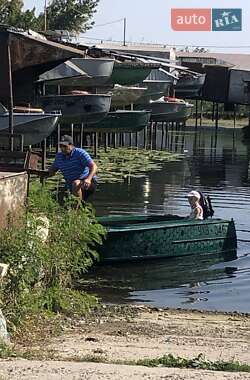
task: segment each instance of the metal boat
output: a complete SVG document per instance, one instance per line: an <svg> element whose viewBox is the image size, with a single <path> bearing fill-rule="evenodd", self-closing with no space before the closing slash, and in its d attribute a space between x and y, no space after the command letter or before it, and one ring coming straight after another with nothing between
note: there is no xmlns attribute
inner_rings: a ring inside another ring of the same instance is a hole
<svg viewBox="0 0 250 380"><path fill-rule="evenodd" d="M104 262L112 262L138 260L155 259L201 254L202 255L214 253L232 254L237 249L237 240L235 226L233 220L212 219L200 220L191 220L187 218L171 215L111 215L98 218L99 222L107 228L107 238L99 249L100 256L100 260Z"/></svg>
<svg viewBox="0 0 250 380"><path fill-rule="evenodd" d="M14 133L17 134L23 135L23 142L25 146L37 144L41 142L53 132L61 115L60 112L47 113L42 111L34 111L26 109L26 111L23 110L18 112L13 112L13 121ZM9 113L7 109L0 103L0 147L4 147L8 146L8 138L6 135L9 131ZM14 146L19 146L21 142L14 140Z"/></svg>
<svg viewBox="0 0 250 380"><path fill-rule="evenodd" d="M177 100L179 99L172 98L172 100L165 100L165 98L158 99L160 100L150 102L150 103L142 105L136 105L136 109L142 109L147 110L151 112L151 121L158 122L183 122L187 120L191 116L193 105L182 100Z"/></svg>
<svg viewBox="0 0 250 380"><path fill-rule="evenodd" d="M114 112L109 112L107 116L103 120L96 124L92 124L91 126L86 126L83 131L93 132L110 133L108 132L119 133L131 133L138 132L144 129L147 125L150 119L150 112L146 111L136 111L118 110Z"/></svg>
<svg viewBox="0 0 250 380"><path fill-rule="evenodd" d="M94 58L74 58L59 65L55 68L46 72L39 77L39 81L45 82L47 86L48 85L59 85L64 87L79 88L95 87L104 85L108 80L112 74L114 63L114 59Z"/></svg>
<svg viewBox="0 0 250 380"><path fill-rule="evenodd" d="M175 86L175 93L177 97L186 98L199 98L201 95L202 88L205 82L205 80L206 74L199 74L195 75L188 74L181 76Z"/></svg>
<svg viewBox="0 0 250 380"><path fill-rule="evenodd" d="M120 107L136 103L137 100L142 97L143 94L147 91L147 87L126 86L115 85L113 89L111 90L112 94L112 98L111 105L113 107Z"/></svg>
<svg viewBox="0 0 250 380"><path fill-rule="evenodd" d="M109 111L111 103L111 94L84 94L83 95L81 91L79 95L53 95L43 96L39 98L38 103L48 112L55 110L61 110L62 116L60 122L65 123L88 123L86 124L96 123L101 120L106 116Z"/></svg>

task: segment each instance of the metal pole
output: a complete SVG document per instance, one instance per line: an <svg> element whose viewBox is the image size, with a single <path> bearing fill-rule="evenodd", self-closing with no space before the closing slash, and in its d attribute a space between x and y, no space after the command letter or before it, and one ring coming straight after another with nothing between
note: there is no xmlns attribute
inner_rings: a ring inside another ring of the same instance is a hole
<svg viewBox="0 0 250 380"><path fill-rule="evenodd" d="M58 153L60 146L59 142L60 144L61 134L61 127L60 123L58 123L57 128L57 148L56 150Z"/></svg>
<svg viewBox="0 0 250 380"><path fill-rule="evenodd" d="M9 40L8 38L8 44L7 48L8 52L8 69L9 89L9 135L10 133L9 142L9 147L10 151L13 151L14 147L13 140L14 129L13 112L13 95L12 76L12 71L11 54Z"/></svg>
<svg viewBox="0 0 250 380"><path fill-rule="evenodd" d="M47 0L45 0L44 5L44 30L46 33L47 29Z"/></svg>
<svg viewBox="0 0 250 380"><path fill-rule="evenodd" d="M203 101L201 98L200 103L200 126L202 126L203 112Z"/></svg>
<svg viewBox="0 0 250 380"><path fill-rule="evenodd" d="M195 126L197 129L198 123L198 101L196 98L195 103Z"/></svg>
<svg viewBox="0 0 250 380"><path fill-rule="evenodd" d="M124 27L123 42L123 46L126 46L126 18L124 18L124 25L123 23Z"/></svg>
<svg viewBox="0 0 250 380"><path fill-rule="evenodd" d="M84 147L83 146L83 137L84 129L84 125L85 124L81 123L80 132L80 148Z"/></svg>

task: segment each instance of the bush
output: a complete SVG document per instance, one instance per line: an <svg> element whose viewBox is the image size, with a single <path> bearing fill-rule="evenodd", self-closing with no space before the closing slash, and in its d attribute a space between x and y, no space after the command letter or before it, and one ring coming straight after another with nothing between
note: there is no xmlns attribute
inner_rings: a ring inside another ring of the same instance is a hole
<svg viewBox="0 0 250 380"><path fill-rule="evenodd" d="M7 318L15 324L19 322L25 314L47 310L51 312L85 312L94 302L94 298L74 290L75 281L99 258L95 247L102 242L105 232L104 228L96 221L93 209L89 206L81 207L76 210L72 206L76 199L69 199L66 207L60 207L52 198L49 191L35 184L32 189L26 216L19 220L18 226L10 226L0 233L0 261L9 264L9 271L3 283L1 297L4 301L3 310ZM44 242L44 233L48 235ZM49 221L49 229L47 229L47 221Z"/></svg>

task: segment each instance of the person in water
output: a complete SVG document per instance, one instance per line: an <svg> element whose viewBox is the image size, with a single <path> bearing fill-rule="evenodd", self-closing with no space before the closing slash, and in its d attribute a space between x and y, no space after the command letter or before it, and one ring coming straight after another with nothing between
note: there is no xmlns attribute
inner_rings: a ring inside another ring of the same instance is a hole
<svg viewBox="0 0 250 380"><path fill-rule="evenodd" d="M188 198L189 203L191 207L191 212L189 216L189 219L196 219L203 220L203 210L199 202L201 197L198 191L190 191L187 196Z"/></svg>
<svg viewBox="0 0 250 380"><path fill-rule="evenodd" d="M97 166L88 153L84 149L78 148L74 146L72 137L68 135L62 136L59 144L61 152L58 152L54 161L48 171L48 176L53 176L58 170L62 173L65 180L68 188L71 192L74 195L83 201L86 201L89 196L95 191L96 183L96 178Z"/></svg>

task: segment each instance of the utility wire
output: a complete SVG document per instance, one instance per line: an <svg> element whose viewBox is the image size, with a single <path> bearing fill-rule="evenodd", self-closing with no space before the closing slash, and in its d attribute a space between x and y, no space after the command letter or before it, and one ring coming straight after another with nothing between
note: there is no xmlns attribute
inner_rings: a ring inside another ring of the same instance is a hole
<svg viewBox="0 0 250 380"><path fill-rule="evenodd" d="M100 27L102 27L108 25L114 24L120 22L124 20L124 18L123 18L116 20L102 24L94 25L93 28Z"/></svg>

